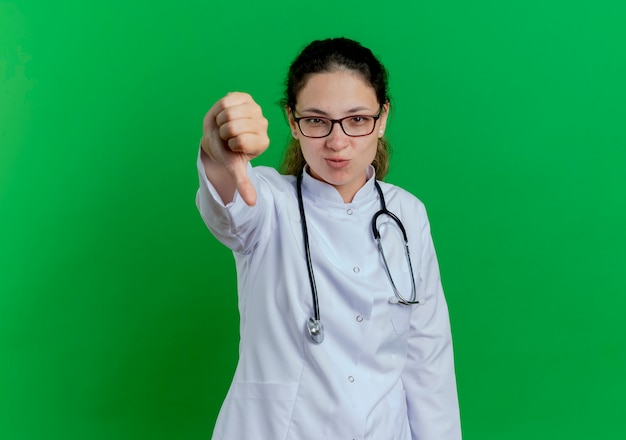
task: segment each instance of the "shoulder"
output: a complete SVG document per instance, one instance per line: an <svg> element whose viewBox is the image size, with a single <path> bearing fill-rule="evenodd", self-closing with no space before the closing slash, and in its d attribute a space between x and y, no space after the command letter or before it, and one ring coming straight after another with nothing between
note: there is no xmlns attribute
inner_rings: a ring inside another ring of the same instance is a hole
<svg viewBox="0 0 626 440"><path fill-rule="evenodd" d="M405 189L395 185L383 182L379 182L386 200L387 209L399 217L407 229L420 231L419 235L411 234L414 239L423 240L425 232L427 235L430 230L430 220L424 203L413 194Z"/></svg>
<svg viewBox="0 0 626 440"><path fill-rule="evenodd" d="M418 212L425 214L425 206L423 202L413 194L401 187L382 181L378 181L386 200L388 206L391 210L393 206L399 206L404 211L410 210L414 213Z"/></svg>

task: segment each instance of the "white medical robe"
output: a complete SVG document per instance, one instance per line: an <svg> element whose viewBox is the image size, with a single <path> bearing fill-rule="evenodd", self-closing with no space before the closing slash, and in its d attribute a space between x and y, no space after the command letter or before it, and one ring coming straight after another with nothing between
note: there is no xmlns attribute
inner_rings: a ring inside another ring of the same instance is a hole
<svg viewBox="0 0 626 440"><path fill-rule="evenodd" d="M202 217L214 236L233 251L236 262L240 319L240 357L233 380L215 426L213 439L226 440L323 440L460 440L461 434L449 319L425 207L415 196L391 184L380 182L389 210L401 219L407 232L420 305L408 306L389 302L394 295L371 230L371 218L380 208L380 200L374 185L373 168L368 169L369 178L350 203L344 203L336 189L305 174L302 185L312 261L325 337L322 344L314 344L307 333L306 322L313 314L310 284L305 257L295 178L265 167L247 167L258 196L256 206L248 207L237 193L231 203L225 205L204 174L203 166L198 159L200 183L196 201ZM400 230L384 215L378 220L384 251L395 283L402 296L410 297L411 283Z"/></svg>

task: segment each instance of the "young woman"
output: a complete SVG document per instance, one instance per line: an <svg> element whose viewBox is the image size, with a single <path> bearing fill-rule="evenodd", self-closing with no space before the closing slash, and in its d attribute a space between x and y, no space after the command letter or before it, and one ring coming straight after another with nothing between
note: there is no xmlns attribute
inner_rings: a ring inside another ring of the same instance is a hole
<svg viewBox="0 0 626 440"><path fill-rule="evenodd" d="M338 38L311 42L295 60L289 69L284 104L293 138L285 157L282 174L268 167L252 167L249 162L268 147L267 123L258 104L246 93L230 93L214 104L205 117L198 166L200 184L196 203L209 230L232 251L236 260L240 316L240 357L233 381L216 423L213 439L284 439L459 440L461 435L449 319L425 207L413 195L382 180L388 169L387 144L384 137L390 107L386 70L370 50L350 39Z"/></svg>

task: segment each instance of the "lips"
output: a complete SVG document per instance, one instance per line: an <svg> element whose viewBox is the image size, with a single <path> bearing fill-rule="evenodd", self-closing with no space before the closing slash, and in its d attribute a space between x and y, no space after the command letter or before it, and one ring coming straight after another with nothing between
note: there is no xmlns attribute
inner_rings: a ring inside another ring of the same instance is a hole
<svg viewBox="0 0 626 440"><path fill-rule="evenodd" d="M325 160L329 167L336 169L340 169L348 165L349 164L349 160L345 159L340 159L326 158Z"/></svg>

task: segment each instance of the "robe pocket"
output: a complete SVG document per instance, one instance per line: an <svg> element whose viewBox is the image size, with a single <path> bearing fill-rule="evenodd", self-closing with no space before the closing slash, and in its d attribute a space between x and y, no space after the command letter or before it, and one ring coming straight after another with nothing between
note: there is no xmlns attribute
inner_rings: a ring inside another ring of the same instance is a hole
<svg viewBox="0 0 626 440"><path fill-rule="evenodd" d="M391 391L386 398L389 408L388 414L387 414L389 426L394 426L397 430L392 438L394 440L398 440L411 439L408 413L405 390L400 386Z"/></svg>
<svg viewBox="0 0 626 440"><path fill-rule="evenodd" d="M411 305L398 304L394 305L395 307L391 314L391 320L396 334L401 335L406 334L410 326L411 318L411 314L414 308L422 306L423 302L421 299L420 303ZM420 272L414 273L415 281L415 288L418 293L418 299L420 298L419 293L421 289L422 277ZM411 289L406 291L410 293ZM411 296L407 294L407 298Z"/></svg>
<svg viewBox="0 0 626 440"><path fill-rule="evenodd" d="M395 333L399 335L403 335L406 334L410 327L412 309L416 306L410 305L396 304L393 305L394 309L391 314L391 320Z"/></svg>
<svg viewBox="0 0 626 440"><path fill-rule="evenodd" d="M216 431L226 439L262 439L280 440L286 438L289 427L298 387L297 383L234 382L228 396L223 409L224 415L219 419Z"/></svg>
<svg viewBox="0 0 626 440"><path fill-rule="evenodd" d="M400 409L406 414L407 412L406 393L401 386L396 386L388 395L387 393L386 399L390 407L394 409Z"/></svg>

